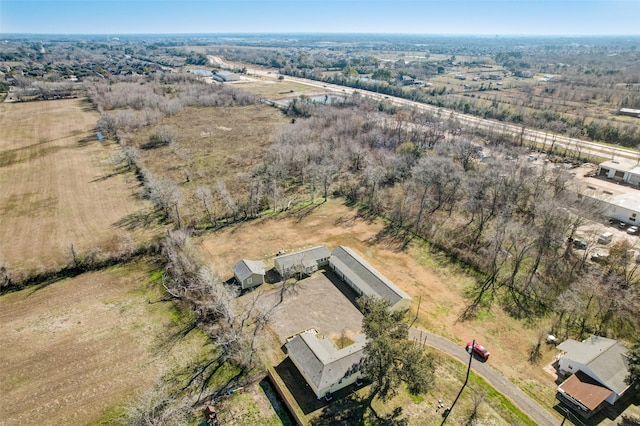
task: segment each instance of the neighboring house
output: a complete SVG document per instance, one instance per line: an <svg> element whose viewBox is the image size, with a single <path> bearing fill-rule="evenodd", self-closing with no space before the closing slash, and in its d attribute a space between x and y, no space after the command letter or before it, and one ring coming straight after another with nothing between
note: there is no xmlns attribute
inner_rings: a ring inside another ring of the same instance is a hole
<svg viewBox="0 0 640 426"><path fill-rule="evenodd" d="M331 254L329 250L326 246L318 246L285 255L281 255L274 258L274 267L281 277L285 277L309 275L318 270L319 268L328 264Z"/></svg>
<svg viewBox="0 0 640 426"><path fill-rule="evenodd" d="M415 81L416 80L412 77L407 75L401 75L399 79L402 85L413 85Z"/></svg>
<svg viewBox="0 0 640 426"><path fill-rule="evenodd" d="M331 269L359 295L364 295L368 297L375 297L388 300L390 301L392 309L408 310L412 300L410 296L400 289L392 282L373 267L348 247L339 246L332 252L329 264Z"/></svg>
<svg viewBox="0 0 640 426"><path fill-rule="evenodd" d="M297 335L285 344L289 357L300 372L317 397L319 399L328 396L337 391L358 381L361 377L360 366L365 354L366 338L364 334L356 335L354 343L341 349L336 348L330 340L325 338L320 339L313 333L306 332Z"/></svg>
<svg viewBox="0 0 640 426"><path fill-rule="evenodd" d="M625 378L628 374L627 348L615 340L597 336L593 336L581 342L569 338L556 347L562 351L559 360L559 373L564 375L571 374L558 388L557 399L575 408L586 417L590 417L608 404L612 406L624 393L630 387L625 382Z"/></svg>
<svg viewBox="0 0 640 426"><path fill-rule="evenodd" d="M237 263L232 268L236 279L241 285L241 289L245 289L257 286L264 283L265 271L265 264L261 261L255 261L243 259Z"/></svg>
<svg viewBox="0 0 640 426"><path fill-rule="evenodd" d="M640 188L640 165L638 162L621 159L619 160L611 160L601 163L598 168L597 175L600 176L605 176L610 179L630 184Z"/></svg>

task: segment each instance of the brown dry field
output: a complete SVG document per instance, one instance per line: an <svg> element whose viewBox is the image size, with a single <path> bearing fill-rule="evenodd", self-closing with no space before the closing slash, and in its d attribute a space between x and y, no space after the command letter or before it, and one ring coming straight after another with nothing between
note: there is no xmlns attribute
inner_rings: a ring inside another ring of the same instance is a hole
<svg viewBox="0 0 640 426"><path fill-rule="evenodd" d="M140 149L139 153L145 167L156 176L166 176L177 182L185 195L185 201L182 206L181 214L185 223L194 223L206 221L201 203L195 195L195 189L199 186L206 186L215 190L217 181L225 182L230 194L246 193L252 170L258 165L263 163L264 154L271 148L270 138L277 126L290 122L277 108L252 105L243 107L189 108L150 127L139 131L130 133L125 136L127 143L133 146L144 146L157 125L169 126L175 129L179 136L175 145L182 154L182 158L167 145L151 149ZM184 171L185 167L190 170L190 181L186 182ZM221 207L214 208L214 214L218 214ZM187 166L185 159L192 163Z"/></svg>
<svg viewBox="0 0 640 426"><path fill-rule="evenodd" d="M459 319L468 302L464 295L465 289L472 284L471 279L448 264L446 260L417 243L411 243L406 250L399 250L396 240L381 237L384 226L381 220L360 217L355 209L347 206L340 200L330 200L325 203L269 218L261 218L228 227L204 237L200 243L201 251L222 278L232 278L231 266L242 258L264 261L268 268L273 266L273 258L280 248L290 252L315 245L326 244L331 250L338 245L349 246L414 298L410 315L414 315L421 297L419 317L415 325L446 337L462 345L474 338L489 348L491 355L490 365L540 400L553 405L555 386L553 377L543 370L543 366L551 362L556 352L549 347L543 348L544 357L539 365L531 365L527 360L529 347L537 341L537 331L544 328L544 321L534 327L509 317L497 306L481 312L476 320L463 321Z"/></svg>
<svg viewBox="0 0 640 426"><path fill-rule="evenodd" d="M81 254L95 248L105 251L117 250L122 241L136 234L117 224L149 207L134 195L138 189L138 183L131 174L113 175L113 167L104 162L119 148L114 144L101 144L92 131L100 115L85 99L17 103L0 103L0 223L0 261L6 263L10 271L57 267L70 259L68 244L73 244L77 252Z"/></svg>
<svg viewBox="0 0 640 426"><path fill-rule="evenodd" d="M169 344L170 330L176 331L170 319L171 303L155 303L163 296L148 289L148 268L144 265L130 265L82 275L76 278L64 280L43 288L32 288L0 296L0 395L0 425L41 424L63 425L98 422L109 409L147 389L167 370L201 349L202 341L194 334L176 344Z"/></svg>

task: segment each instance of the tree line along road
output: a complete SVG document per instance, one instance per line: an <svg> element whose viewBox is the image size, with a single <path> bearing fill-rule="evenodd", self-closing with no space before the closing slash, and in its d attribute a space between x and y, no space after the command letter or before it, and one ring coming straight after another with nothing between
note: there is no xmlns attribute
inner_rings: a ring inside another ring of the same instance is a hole
<svg viewBox="0 0 640 426"><path fill-rule="evenodd" d="M501 134L507 134L512 136L521 137L523 141L535 144L545 144L554 145L563 150L577 152L581 154L613 159L617 157L640 162L640 148L635 150L616 147L526 128L522 126L481 118L447 109L405 99L382 94L365 90L302 78L282 75L283 79L292 81L329 91L350 94L357 92L378 100L384 100L398 106L406 106L443 115L457 120L462 124ZM248 68L243 64L233 64L225 62L221 57L209 56L209 61L213 64L226 68L232 69L244 67L247 75L253 75L276 80L279 75L277 70L269 70L257 68Z"/></svg>

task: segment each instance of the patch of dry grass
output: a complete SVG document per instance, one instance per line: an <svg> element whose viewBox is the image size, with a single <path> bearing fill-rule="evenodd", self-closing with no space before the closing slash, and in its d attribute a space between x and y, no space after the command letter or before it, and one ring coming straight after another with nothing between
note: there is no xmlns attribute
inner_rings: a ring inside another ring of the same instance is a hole
<svg viewBox="0 0 640 426"><path fill-rule="evenodd" d="M178 183L185 194L182 214L186 222L202 220L204 213L203 209L195 194L195 189L199 186L207 186L215 191L218 181L224 182L228 190L234 197L246 194L253 169L263 162L265 153L270 149L272 135L277 126L288 123L288 119L282 115L280 111L271 107L254 105L243 107L189 108L175 116L165 118L159 125L172 127L177 131L178 137L174 146L164 146L152 149L140 149L143 165L156 176L166 176ZM131 133L125 136L128 145L143 146L148 142L155 126L150 128Z"/></svg>
<svg viewBox="0 0 640 426"><path fill-rule="evenodd" d="M98 421L113 406L131 398L154 385L161 375L178 366L182 366L203 348L203 338L194 332L180 341L171 338L178 330L173 320L173 302L159 302L163 297L159 291L151 288L148 283L148 265L134 264L93 273L89 273L42 288L31 288L0 296L0 351L2 358L0 365L0 393L4 399L0 407L0 424L4 425L45 423L50 424L87 424Z"/></svg>
<svg viewBox="0 0 640 426"><path fill-rule="evenodd" d="M10 271L24 271L42 267L55 268L67 263L70 257L68 245L73 244L77 253L86 253L93 249L104 251L116 251L125 241L138 240L135 224L131 230L126 224L135 214L143 214L148 207L134 195L138 190L139 184L131 174L114 174L114 168L104 162L120 148L114 144L101 144L92 131L99 116L86 100L80 99L18 103L0 103L0 223L0 260L6 263Z"/></svg>

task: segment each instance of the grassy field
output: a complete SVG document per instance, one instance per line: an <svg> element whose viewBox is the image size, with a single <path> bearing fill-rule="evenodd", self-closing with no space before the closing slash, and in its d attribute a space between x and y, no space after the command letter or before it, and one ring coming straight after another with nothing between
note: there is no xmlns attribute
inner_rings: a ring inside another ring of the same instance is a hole
<svg viewBox="0 0 640 426"><path fill-rule="evenodd" d="M321 89L312 86L299 83L288 80L281 81L277 80L271 81L266 80L262 81L243 82L242 84L236 84L233 86L254 94L257 96L266 98L272 100L276 100L284 98L288 98L301 95L310 96L324 93Z"/></svg>
<svg viewBox="0 0 640 426"><path fill-rule="evenodd" d="M104 162L119 148L114 144L101 144L92 132L99 115L84 98L65 100L19 103L0 103L0 223L0 262L4 262L10 271L27 271L42 268L56 268L70 261L69 244L73 244L77 253L86 253L91 250L116 251L124 243L138 240L138 231L127 228L128 218L145 212L149 207L135 196L140 186L132 175L114 174L114 168Z"/></svg>
<svg viewBox="0 0 640 426"><path fill-rule="evenodd" d="M148 264L133 264L85 274L41 288L32 288L0 296L0 351L2 358L0 365L0 390L3 400L0 406L0 425L47 423L63 425L92 423L101 420L106 413L118 413L113 407L132 399L155 384L160 377L175 368L184 367L204 349L205 339L199 333L190 333L186 338L176 339L182 323L173 303L160 301L165 297L161 291L150 285Z"/></svg>
<svg viewBox="0 0 640 426"><path fill-rule="evenodd" d="M263 162L264 155L271 146L270 139L276 127L289 121L277 109L264 106L249 106L228 108L190 108L179 114L165 119L157 125L169 126L175 129L179 135L175 144L181 155L169 146L164 146L152 149L140 149L140 155L144 165L156 176L166 176L179 184L185 195L185 202L181 212L186 222L202 220L204 213L200 203L194 194L197 186L206 186L215 190L219 181L224 183L231 194L246 194L252 171L255 167ZM148 142L154 127L124 136L134 145L143 146ZM185 177L185 171L189 172L189 183Z"/></svg>

